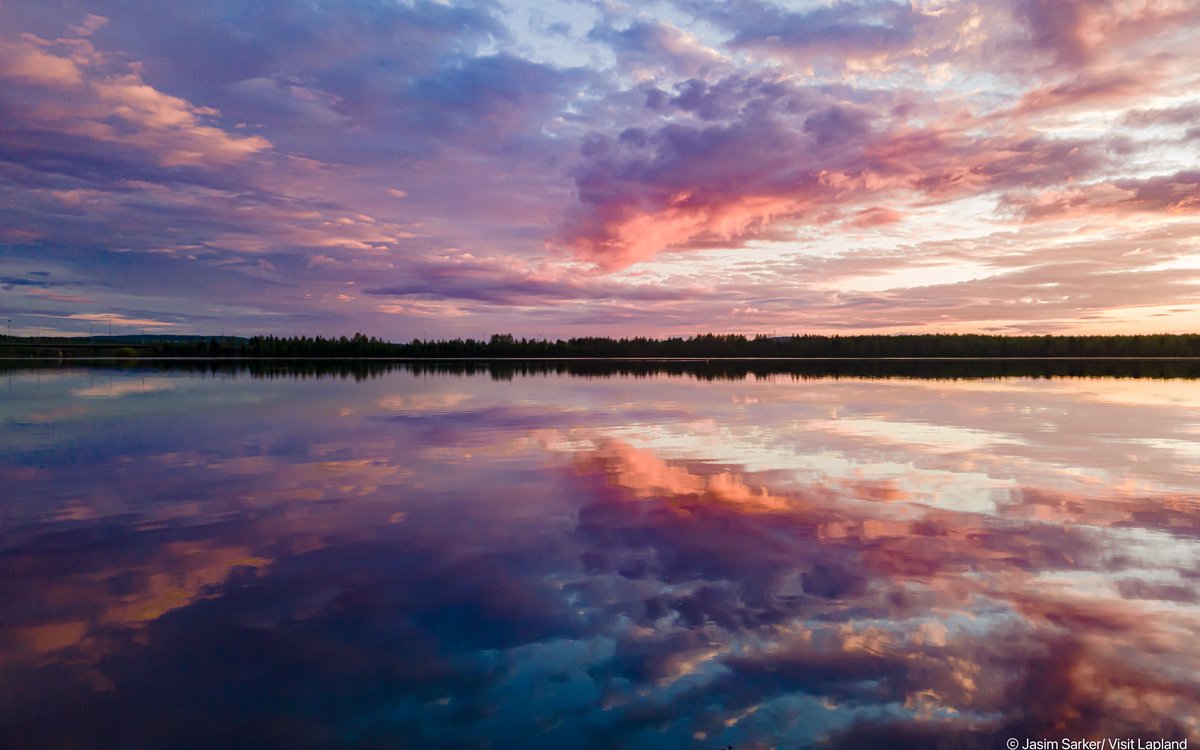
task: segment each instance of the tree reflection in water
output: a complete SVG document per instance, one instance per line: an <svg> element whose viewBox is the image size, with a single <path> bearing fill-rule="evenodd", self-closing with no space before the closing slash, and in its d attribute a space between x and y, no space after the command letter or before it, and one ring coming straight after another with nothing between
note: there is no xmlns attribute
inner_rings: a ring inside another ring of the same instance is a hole
<svg viewBox="0 0 1200 750"><path fill-rule="evenodd" d="M1111 362L1085 374L1080 363L1004 362L997 371L956 363L857 364L845 373L761 363L307 363L167 363L118 369L9 369L0 442L0 483L6 488L0 549L0 742L12 747L417 747L999 747L1008 737L1199 737L1200 508L1195 497L1200 391L1187 363Z"/></svg>

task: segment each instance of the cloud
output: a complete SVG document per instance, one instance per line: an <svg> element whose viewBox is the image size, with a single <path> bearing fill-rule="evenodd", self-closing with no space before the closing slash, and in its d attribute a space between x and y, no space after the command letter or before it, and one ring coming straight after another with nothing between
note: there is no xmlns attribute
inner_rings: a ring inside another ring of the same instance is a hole
<svg viewBox="0 0 1200 750"><path fill-rule="evenodd" d="M11 81L4 105L23 128L107 143L129 144L150 154L162 167L232 162L271 147L269 141L260 136L239 136L203 121L218 112L165 93L147 84L138 72L103 72L104 60L84 38L74 39L68 45L26 35L16 42L8 42L0 53L0 76ZM44 95L64 87L71 93L69 97ZM29 88L30 84L47 86L50 92ZM64 48L56 55L55 47Z"/></svg>
<svg viewBox="0 0 1200 750"><path fill-rule="evenodd" d="M530 266L514 258L496 257L476 257L470 254L457 253L415 259L407 268L411 281L363 289L364 294L376 297L405 298L411 300L443 298L499 306L548 306L613 299L652 305L656 303L691 299L706 290L690 285L671 287L650 283L624 284L593 276L582 276L552 267Z"/></svg>
<svg viewBox="0 0 1200 750"><path fill-rule="evenodd" d="M845 3L803 11L788 11L770 3L746 2L741 5L751 11L744 21L731 14L728 18L736 27L736 34L729 43L735 47L749 47L767 51L782 51L791 58L804 61L817 57L842 60L868 57L912 45L915 35L914 24L920 17L908 3L876 2Z"/></svg>
<svg viewBox="0 0 1200 750"><path fill-rule="evenodd" d="M18 41L0 42L0 77L21 80L54 87L76 87L83 84L83 74L73 60L53 54L45 49L50 43L35 36L25 35Z"/></svg>
<svg viewBox="0 0 1200 750"><path fill-rule="evenodd" d="M161 328L174 326L176 323L151 319L138 319L130 318L120 315L90 314L74 314L65 317L77 320L82 320L92 322L109 322L124 326L137 326L153 328Z"/></svg>
<svg viewBox="0 0 1200 750"><path fill-rule="evenodd" d="M1193 4L1179 0L1165 0L1161 2L1147 2L1120 0L1020 0L1014 4L1014 16L1022 23L1032 47L1050 54L1054 63L1065 68L1080 68L1106 57L1110 57L1127 47L1178 28L1200 18L1200 13Z"/></svg>
<svg viewBox="0 0 1200 750"><path fill-rule="evenodd" d="M1023 96L1017 108L1017 113L1022 115L1036 112L1066 108L1104 106L1114 103L1131 102L1145 97L1153 88L1159 77L1149 71L1141 70L1136 74L1113 72L1092 75L1030 91Z"/></svg>
<svg viewBox="0 0 1200 750"><path fill-rule="evenodd" d="M884 226L898 222L903 219L903 214L895 210L883 207L871 207L858 212L851 221L854 226L864 228Z"/></svg>
<svg viewBox="0 0 1200 750"><path fill-rule="evenodd" d="M720 66L727 59L714 49L706 46L693 35L663 21L651 20L636 20L620 30L603 21L588 32L589 40L605 43L613 51L619 65L636 80L650 80L664 73L686 76L697 76Z"/></svg>
<svg viewBox="0 0 1200 750"><path fill-rule="evenodd" d="M1027 195L1006 195L1001 205L1028 221L1035 221L1109 214L1158 213L1166 215L1183 215L1200 211L1200 171L1182 171L1174 174L1133 180L1119 180Z"/></svg>
<svg viewBox="0 0 1200 750"><path fill-rule="evenodd" d="M1158 109L1136 109L1130 110L1124 115L1123 119L1126 124L1133 126L1180 125L1194 125L1200 117L1200 104L1190 104Z"/></svg>
<svg viewBox="0 0 1200 750"><path fill-rule="evenodd" d="M707 235L730 241L744 238L776 218L794 218L816 207L821 198L821 173L801 160L808 144L804 135L767 116L725 125L695 126L669 124L655 130L628 129L616 139L595 135L581 148L585 163L576 176L580 205L566 232L566 240L580 257L607 268L618 268L646 259L660 251ZM799 159L780 158L784 153Z"/></svg>
<svg viewBox="0 0 1200 750"><path fill-rule="evenodd" d="M594 134L582 146L583 165L576 173L579 204L564 231L564 241L578 257L608 269L619 269L663 251L713 239L734 247L781 223L823 225L845 208L895 195L945 203L1011 186L1051 184L1087 176L1105 161L1093 143L1080 139L1051 139L1029 131L970 137L953 128L916 126L877 113L887 96L872 109L854 101L831 103L817 92L779 82L738 82L735 114L726 122L695 124L671 122L656 128L630 127L615 138ZM673 102L686 109L702 106L704 84L693 83Z"/></svg>
<svg viewBox="0 0 1200 750"><path fill-rule="evenodd" d="M55 2L5 7L0 52L2 275L42 269L79 285L68 294L19 293L15 313L53 315L64 332L111 308L200 327L221 319L240 332L351 331L405 339L431 327L446 335L488 335L479 325L554 335L607 332L659 334L745 328L894 330L896 326L1041 326L1047 331L1099 325L1109 310L1045 303L1007 321L981 321L991 296L968 304L955 283L999 273L964 249L984 244L1017 260L1045 264L1039 279L1064 271L1048 248L1075 244L1069 224L1103 216L1109 228L1097 241L1136 233L1155 211L1186 225L1196 9L1181 0L962 3L864 0L798 7L760 0L678 0L647 9L611 3L540 12L493 2L302 3L286 0L187 9L167 3L134 10L117 0L97 0L86 15ZM1173 280L1163 310L1190 310L1190 291ZM1191 314L1174 312L1153 321L1182 331Z"/></svg>

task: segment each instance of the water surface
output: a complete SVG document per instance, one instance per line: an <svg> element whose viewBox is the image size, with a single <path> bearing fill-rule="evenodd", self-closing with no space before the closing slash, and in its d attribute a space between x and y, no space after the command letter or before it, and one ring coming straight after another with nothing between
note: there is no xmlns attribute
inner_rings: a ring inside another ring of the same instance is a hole
<svg viewBox="0 0 1200 750"><path fill-rule="evenodd" d="M669 368L572 372L553 367L306 369L54 368L5 372L0 391L0 746L41 748L376 747L449 748L1002 747L1009 737L1200 738L1200 381L1151 367L1150 377L877 377Z"/></svg>

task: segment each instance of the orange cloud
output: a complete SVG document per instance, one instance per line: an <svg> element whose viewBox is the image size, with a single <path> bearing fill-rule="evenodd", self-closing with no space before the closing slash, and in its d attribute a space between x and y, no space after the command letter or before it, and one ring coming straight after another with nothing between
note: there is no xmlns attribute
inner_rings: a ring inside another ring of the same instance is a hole
<svg viewBox="0 0 1200 750"><path fill-rule="evenodd" d="M706 205L693 203L690 194L682 194L671 201L671 205L659 211L644 213L635 211L605 224L599 238L581 237L576 247L579 257L592 261L606 270L617 270L650 258L664 249L682 245L700 236L709 236L726 241L735 240L780 216L794 215L802 210L801 204L790 197L748 196Z"/></svg>

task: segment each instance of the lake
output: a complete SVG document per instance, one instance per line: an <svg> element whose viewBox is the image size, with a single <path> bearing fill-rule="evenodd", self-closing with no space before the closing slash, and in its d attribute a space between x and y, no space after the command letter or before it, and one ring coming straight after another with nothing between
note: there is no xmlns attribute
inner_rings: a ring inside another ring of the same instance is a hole
<svg viewBox="0 0 1200 750"><path fill-rule="evenodd" d="M314 365L14 366L0 380L0 746L18 748L716 748L1003 747L1007 741L1078 738L1200 741L1200 385L1192 365L1106 365L1092 378L1085 365L988 367L805 369L756 365Z"/></svg>

